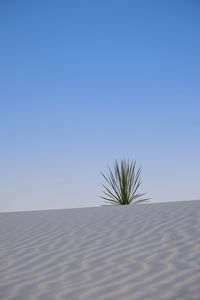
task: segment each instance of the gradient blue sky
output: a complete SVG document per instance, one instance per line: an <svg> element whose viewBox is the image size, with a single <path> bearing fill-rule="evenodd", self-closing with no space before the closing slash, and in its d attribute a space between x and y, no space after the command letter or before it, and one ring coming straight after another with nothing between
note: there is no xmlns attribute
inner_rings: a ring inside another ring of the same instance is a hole
<svg viewBox="0 0 200 300"><path fill-rule="evenodd" d="M195 0L181 1L133 1L122 0L80 1L48 0L22 1L0 1L0 168L0 211L12 211L95 206L104 204L100 198L103 181L99 172L107 173L107 166L112 164L115 159L128 158L135 160L142 166L143 191L148 193L153 202L168 201L175 201L200 198L200 20L200 2Z"/></svg>

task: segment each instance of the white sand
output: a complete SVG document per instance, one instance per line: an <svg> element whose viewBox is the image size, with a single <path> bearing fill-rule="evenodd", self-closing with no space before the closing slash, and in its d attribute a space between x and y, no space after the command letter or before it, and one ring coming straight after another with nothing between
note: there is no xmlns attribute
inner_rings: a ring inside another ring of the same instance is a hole
<svg viewBox="0 0 200 300"><path fill-rule="evenodd" d="M200 201L193 201L189 202L181 202L125 206L41 211L31 212L0 213L0 300L10 299L21 300L81 299L92 300L104 299L157 300L163 299L168 300L200 300Z"/></svg>

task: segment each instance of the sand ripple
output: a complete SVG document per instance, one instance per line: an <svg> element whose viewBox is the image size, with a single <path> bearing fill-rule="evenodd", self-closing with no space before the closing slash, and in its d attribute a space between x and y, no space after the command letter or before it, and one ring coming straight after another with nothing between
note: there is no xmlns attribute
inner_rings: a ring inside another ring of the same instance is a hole
<svg viewBox="0 0 200 300"><path fill-rule="evenodd" d="M0 300L16 300L87 299L97 299L164 300L200 300L200 201L137 205L135 206L91 208L13 213L0 213Z"/></svg>

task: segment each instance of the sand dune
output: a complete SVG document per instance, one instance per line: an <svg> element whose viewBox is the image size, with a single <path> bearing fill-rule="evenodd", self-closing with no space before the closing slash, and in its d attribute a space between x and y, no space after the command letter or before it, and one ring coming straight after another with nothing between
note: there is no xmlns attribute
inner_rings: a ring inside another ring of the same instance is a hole
<svg viewBox="0 0 200 300"><path fill-rule="evenodd" d="M87 299L96 300L100 299L161 300L200 300L200 201L169 203L133 205L133 206L72 209L29 212L5 213L0 213L0 300L16 300Z"/></svg>

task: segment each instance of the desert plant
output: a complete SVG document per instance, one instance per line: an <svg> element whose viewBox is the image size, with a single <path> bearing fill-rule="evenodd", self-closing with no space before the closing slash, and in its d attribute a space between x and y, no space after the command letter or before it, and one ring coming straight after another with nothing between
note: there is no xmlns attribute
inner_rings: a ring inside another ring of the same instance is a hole
<svg viewBox="0 0 200 300"><path fill-rule="evenodd" d="M108 185L108 187L103 184L104 190L103 192L105 196L101 196L102 199L106 200L107 203L114 205L128 205L132 203L144 202L149 200L149 198L142 199L140 198L147 193L138 193L139 186L142 184L141 179L141 166L136 171L136 162L129 162L129 160L121 160L119 164L117 159L114 164L114 172L109 167L109 173L108 177L101 173Z"/></svg>

